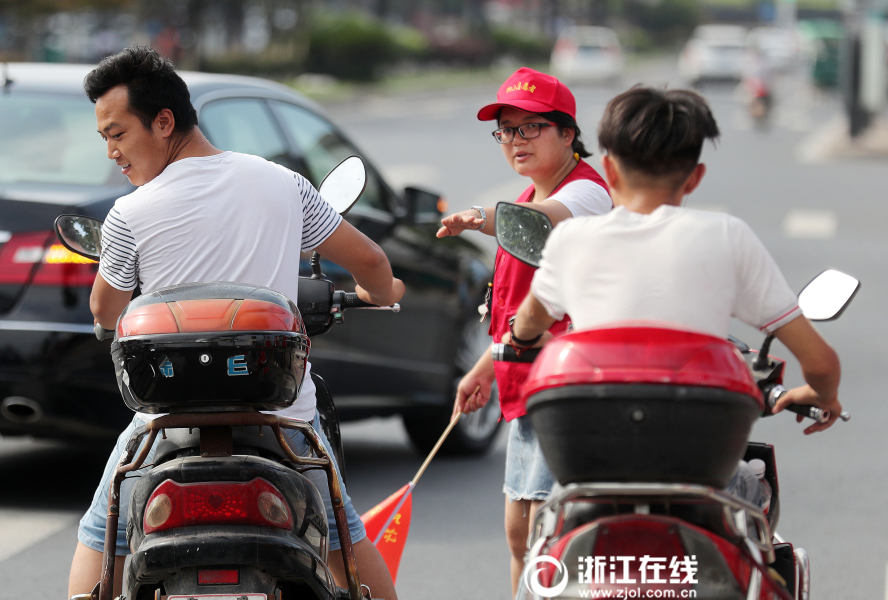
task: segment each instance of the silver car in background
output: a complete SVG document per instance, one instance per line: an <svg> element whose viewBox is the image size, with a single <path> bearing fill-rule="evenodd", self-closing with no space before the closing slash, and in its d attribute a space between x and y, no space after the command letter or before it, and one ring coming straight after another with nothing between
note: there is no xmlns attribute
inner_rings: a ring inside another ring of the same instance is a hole
<svg viewBox="0 0 888 600"><path fill-rule="evenodd" d="M584 81L616 81L621 76L624 66L624 55L617 36L613 30L605 27L581 26L572 26L562 30L551 54L550 73L565 82Z"/></svg>
<svg viewBox="0 0 888 600"><path fill-rule="evenodd" d="M733 25L718 25L712 24L698 26L686 44L679 58L678 66L680 75L691 84L696 85L706 80L733 80L738 81L743 78L746 65L746 51L747 31L744 27Z"/></svg>

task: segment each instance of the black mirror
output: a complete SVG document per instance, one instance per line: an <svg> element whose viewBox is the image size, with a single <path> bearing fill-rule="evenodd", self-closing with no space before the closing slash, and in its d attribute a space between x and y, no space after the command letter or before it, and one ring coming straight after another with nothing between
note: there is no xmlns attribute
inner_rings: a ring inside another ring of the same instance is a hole
<svg viewBox="0 0 888 600"><path fill-rule="evenodd" d="M102 248L102 221L84 216L72 215L61 215L55 219L54 230L61 243L70 251L95 261L100 259Z"/></svg>
<svg viewBox="0 0 888 600"><path fill-rule="evenodd" d="M361 158L357 156L349 156L328 173L318 188L320 194L339 214L345 214L360 197L366 187L367 179L366 168Z"/></svg>
<svg viewBox="0 0 888 600"><path fill-rule="evenodd" d="M408 218L411 223L419 224L438 223L446 207L446 203L440 195L435 193L418 188L412 187L407 187L404 191L408 209Z"/></svg>
<svg viewBox="0 0 888 600"><path fill-rule="evenodd" d="M496 236L498 244L507 252L519 260L533 267L539 266L544 245L553 228L551 220L542 212L517 204L501 202L496 205Z"/></svg>
<svg viewBox="0 0 888 600"><path fill-rule="evenodd" d="M829 269L823 272L806 285L799 295L799 305L804 315L812 321L826 321L833 320L839 317L859 290L860 283L856 278L836 270Z"/></svg>

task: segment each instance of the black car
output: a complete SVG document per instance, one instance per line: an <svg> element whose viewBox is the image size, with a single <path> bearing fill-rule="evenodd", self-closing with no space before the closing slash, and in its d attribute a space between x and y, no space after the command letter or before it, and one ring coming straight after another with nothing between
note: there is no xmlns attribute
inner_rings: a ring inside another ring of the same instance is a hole
<svg viewBox="0 0 888 600"><path fill-rule="evenodd" d="M68 439L116 436L132 417L119 396L107 343L94 339L88 297L98 267L64 250L50 231L58 214L78 214L104 219L116 199L134 189L106 154L106 147L96 131L94 108L81 89L89 65L9 64L0 90L0 435L27 435ZM489 255L461 238L436 239L434 234L440 214L438 196L413 187L395 193L369 163L367 189L346 218L385 249L395 273L408 287L399 315L377 311L350 311L345 322L314 342L311 352L312 369L328 382L343 420L400 414L412 441L421 449L431 448L449 419L456 382L490 342L476 312L491 276ZM342 158L359 153L318 106L283 85L256 78L183 72L204 133L217 148L259 155L302 173L316 185ZM498 428L499 406L495 403L461 421L447 441L453 452L482 452L488 448ZM351 277L335 264L323 261L323 271L341 290L353 288Z"/></svg>

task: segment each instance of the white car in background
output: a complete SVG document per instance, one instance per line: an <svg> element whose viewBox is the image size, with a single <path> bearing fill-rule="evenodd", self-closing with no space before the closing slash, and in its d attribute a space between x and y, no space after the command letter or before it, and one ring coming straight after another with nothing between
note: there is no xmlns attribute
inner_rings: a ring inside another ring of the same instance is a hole
<svg viewBox="0 0 888 600"><path fill-rule="evenodd" d="M800 43L798 34L790 29L775 27L760 27L750 30L747 40L747 44L750 50L760 55L770 69L774 71L787 71L797 64L800 56Z"/></svg>
<svg viewBox="0 0 888 600"><path fill-rule="evenodd" d="M732 25L702 25L697 27L683 49L678 62L679 74L685 79L695 85L705 80L739 80L743 78L746 65L746 51L747 31L744 27Z"/></svg>
<svg viewBox="0 0 888 600"><path fill-rule="evenodd" d="M551 74L566 82L588 80L596 81L617 79L621 76L624 66L624 56L616 33L611 29L603 27L583 26L572 26L564 29L559 36L551 55L550 68Z"/></svg>

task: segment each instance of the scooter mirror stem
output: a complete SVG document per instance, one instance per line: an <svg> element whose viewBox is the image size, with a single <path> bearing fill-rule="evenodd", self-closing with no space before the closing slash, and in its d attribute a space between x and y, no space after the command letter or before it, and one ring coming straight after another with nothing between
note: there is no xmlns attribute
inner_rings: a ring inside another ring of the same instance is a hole
<svg viewBox="0 0 888 600"><path fill-rule="evenodd" d="M310 264L312 272L311 279L321 279L326 277L321 270L320 259L320 255L316 251L313 252L310 260Z"/></svg>
<svg viewBox="0 0 888 600"><path fill-rule="evenodd" d="M765 339L760 350L758 355L753 363L753 368L756 370L761 370L767 368L770 363L768 356L770 351L770 347L774 337L773 335L768 335Z"/></svg>

